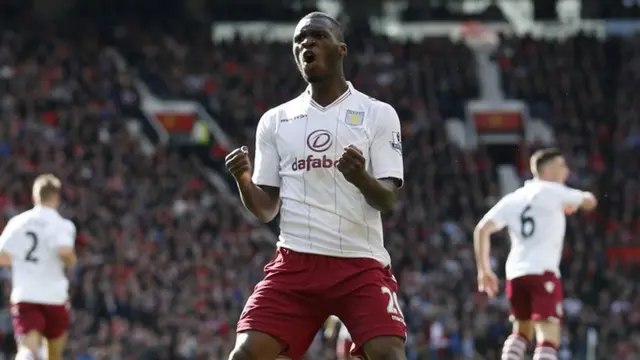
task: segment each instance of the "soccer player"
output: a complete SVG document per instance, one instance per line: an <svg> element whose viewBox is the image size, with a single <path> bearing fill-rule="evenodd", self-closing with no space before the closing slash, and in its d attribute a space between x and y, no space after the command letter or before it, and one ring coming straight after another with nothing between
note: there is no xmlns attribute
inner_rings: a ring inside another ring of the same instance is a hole
<svg viewBox="0 0 640 360"><path fill-rule="evenodd" d="M336 338L336 356L337 360L348 360L355 359L350 353L353 343L350 333L346 327L337 317L332 315L325 323L325 338L329 339Z"/></svg>
<svg viewBox="0 0 640 360"><path fill-rule="evenodd" d="M65 274L65 267L72 266L76 261L74 247L76 230L74 224L60 215L57 211L60 201L61 182L50 173L36 177L32 194L35 207L10 219L0 237L0 261L3 266L12 266L11 312L18 350L16 360L38 359L41 340L44 338L49 360L62 360L69 322L68 293L68 280Z"/></svg>
<svg viewBox="0 0 640 360"><path fill-rule="evenodd" d="M383 245L383 233L380 212L393 210L397 191L403 183L403 163L399 120L396 111L389 105L361 93L344 79L343 64L347 49L339 23L326 14L315 12L306 16L297 24L293 37L293 53L298 69L309 86L300 96L265 112L257 126L254 170L246 145L235 150L226 156L226 166L234 177L246 208L264 222L270 222L280 210L280 234L275 257L265 268L265 278L255 288L238 322L236 345L229 358L233 360L272 360L280 356L296 360L303 356L315 335L330 315L337 315L348 328L355 344L354 354L366 354L367 359L405 359L404 345L406 327L397 299L397 284L390 268L390 257Z"/></svg>
<svg viewBox="0 0 640 360"><path fill-rule="evenodd" d="M486 292L491 298L498 292L498 280L491 268L489 257L491 234L507 227L511 241L511 249L506 264L506 294L511 304L511 315L513 322L513 331L503 345L502 360L523 360L529 340L533 340L534 332L537 342L533 360L557 360L557 348L560 340L563 296L559 270L566 226L566 215L574 213L578 208L589 210L596 208L597 202L592 193L573 189L563 184L570 174L561 151L554 149L545 149L537 152L530 158L530 165L534 178L516 191L505 196L481 219L474 232L474 242L477 265L479 290Z"/></svg>

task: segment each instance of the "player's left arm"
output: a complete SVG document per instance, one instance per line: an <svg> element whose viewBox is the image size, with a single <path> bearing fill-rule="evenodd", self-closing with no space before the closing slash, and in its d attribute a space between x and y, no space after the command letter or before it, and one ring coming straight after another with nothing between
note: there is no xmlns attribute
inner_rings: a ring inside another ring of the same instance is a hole
<svg viewBox="0 0 640 360"><path fill-rule="evenodd" d="M403 186L403 163L400 121L396 112L389 104L380 102L371 126L372 139L369 150L372 173L362 169L361 176L356 177L352 182L361 192L370 206L382 212L391 211L394 207L397 196L397 190Z"/></svg>
<svg viewBox="0 0 640 360"><path fill-rule="evenodd" d="M490 256L491 245L490 238L492 234L501 230L506 226L507 222L505 215L506 199L503 198L489 210L479 222L474 230L474 250L478 273L482 273L491 271Z"/></svg>
<svg viewBox="0 0 640 360"><path fill-rule="evenodd" d="M15 251L11 247L13 242L10 240L15 232L14 225L11 219L7 224L5 228L0 235L0 267L10 267L12 264L12 258L11 254Z"/></svg>
<svg viewBox="0 0 640 360"><path fill-rule="evenodd" d="M76 229L75 225L69 220L65 220L61 225L61 227L56 235L55 240L55 245L59 258L64 262L65 266L70 267L75 265L77 261L77 257L75 251Z"/></svg>

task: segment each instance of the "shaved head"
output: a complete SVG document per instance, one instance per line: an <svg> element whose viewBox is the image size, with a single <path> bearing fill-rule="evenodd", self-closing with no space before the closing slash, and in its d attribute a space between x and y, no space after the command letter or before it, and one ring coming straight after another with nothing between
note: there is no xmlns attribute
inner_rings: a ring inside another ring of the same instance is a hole
<svg viewBox="0 0 640 360"><path fill-rule="evenodd" d="M330 25L329 29L336 39L336 40L340 42L344 42L344 35L341 24L335 19L329 15L325 13L321 12L312 12L303 17L300 21L307 19L311 20L312 19L324 20Z"/></svg>

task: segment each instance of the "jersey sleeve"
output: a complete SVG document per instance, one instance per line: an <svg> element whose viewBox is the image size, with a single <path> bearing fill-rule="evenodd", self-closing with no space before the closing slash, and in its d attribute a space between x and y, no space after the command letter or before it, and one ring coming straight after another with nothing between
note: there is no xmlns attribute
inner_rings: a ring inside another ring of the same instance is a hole
<svg viewBox="0 0 640 360"><path fill-rule="evenodd" d="M558 200L564 205L580 206L583 202L586 196L587 192L569 187L564 185L559 185L561 186L556 187L555 195Z"/></svg>
<svg viewBox="0 0 640 360"><path fill-rule="evenodd" d="M55 235L54 240L54 247L69 247L73 248L75 244L76 238L76 228L74 224L69 220L64 220L60 225L58 230Z"/></svg>
<svg viewBox="0 0 640 360"><path fill-rule="evenodd" d="M399 118L394 108L384 102L378 110L372 131L372 141L370 151L370 158L373 176L378 179L387 178L394 178L400 180L400 187L403 183L403 168L402 145L401 128Z"/></svg>
<svg viewBox="0 0 640 360"><path fill-rule="evenodd" d="M485 224L489 221L492 221L496 228L496 230L500 230L504 228L508 223L507 214L507 201L506 197L504 197L490 209L479 222L479 226L483 226Z"/></svg>
<svg viewBox="0 0 640 360"><path fill-rule="evenodd" d="M253 182L258 185L263 185L276 187L280 187L280 177L279 172L280 160L275 141L275 121L270 110L263 115L258 124L256 132L254 170L252 178Z"/></svg>
<svg viewBox="0 0 640 360"><path fill-rule="evenodd" d="M13 255L15 255L18 251L18 247L17 249L18 242L14 240L17 231L15 223L13 220L9 220L5 228L0 236L0 251Z"/></svg>

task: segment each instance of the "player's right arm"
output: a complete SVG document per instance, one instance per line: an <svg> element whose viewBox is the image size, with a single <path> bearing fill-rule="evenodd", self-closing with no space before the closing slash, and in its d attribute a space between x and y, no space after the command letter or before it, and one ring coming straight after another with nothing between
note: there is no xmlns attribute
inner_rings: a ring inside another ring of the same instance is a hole
<svg viewBox="0 0 640 360"><path fill-rule="evenodd" d="M504 228L507 223L506 215L507 199L503 197L499 202L492 207L479 222L474 230L474 250L477 266L479 290L485 292L490 296L496 296L498 289L498 282L496 276L491 268L490 257L490 248L491 250L490 238L492 234Z"/></svg>
<svg viewBox="0 0 640 360"><path fill-rule="evenodd" d="M256 133L255 166L252 179L252 166L246 145L234 150L225 157L225 165L234 177L244 206L257 218L263 222L268 222L274 219L278 212L280 204L279 192L280 182L279 167L280 161L275 142L275 120L269 111L263 115L258 124Z"/></svg>
<svg viewBox="0 0 640 360"><path fill-rule="evenodd" d="M55 246L58 255L67 268L75 265L77 261L77 257L75 251L76 227L70 220L64 220L60 227L54 236Z"/></svg>
<svg viewBox="0 0 640 360"><path fill-rule="evenodd" d="M558 187L555 195L561 201L566 213L571 214L580 209L587 211L595 209L597 205L597 200L593 193L568 187L562 184Z"/></svg>

